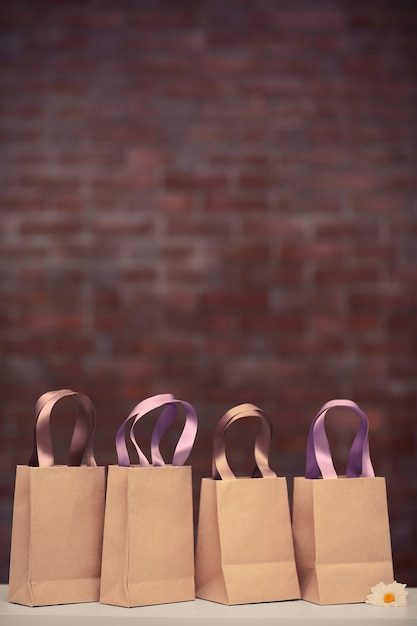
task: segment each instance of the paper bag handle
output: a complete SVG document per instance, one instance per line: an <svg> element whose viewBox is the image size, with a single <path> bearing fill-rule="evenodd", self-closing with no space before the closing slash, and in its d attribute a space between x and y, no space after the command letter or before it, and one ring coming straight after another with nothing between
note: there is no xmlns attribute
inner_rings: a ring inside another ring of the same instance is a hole
<svg viewBox="0 0 417 626"><path fill-rule="evenodd" d="M218 423L214 435L212 466L212 478L219 480L231 479L236 478L228 463L225 450L225 434L230 425L240 419L251 417L257 417L260 419L258 432L255 441L254 452L256 464L252 477L276 477L276 473L270 468L268 460L270 447L272 438L272 423L269 417L263 411L253 404L246 403L234 407L225 413Z"/></svg>
<svg viewBox="0 0 417 626"><path fill-rule="evenodd" d="M77 466L81 465L84 457L87 466L96 466L93 450L93 441L96 423L96 416L94 407L90 399L84 394L67 389L47 392L40 396L36 404L35 411L34 445L28 466L51 467L55 464L50 427L51 414L55 405L64 397L75 397L78 409L69 451L68 460L68 466Z"/></svg>
<svg viewBox="0 0 417 626"><path fill-rule="evenodd" d="M320 476L327 479L337 478L331 455L329 444L325 430L324 422L328 411L335 407L344 407L352 409L360 418L360 424L349 453L346 473L346 477L374 477L375 473L370 459L368 434L370 429L367 416L354 401L343 399L337 399L325 403L314 419L309 431L307 443L306 468L306 477L314 479Z"/></svg>
<svg viewBox="0 0 417 626"><path fill-rule="evenodd" d="M158 394L142 401L135 406L118 430L116 437L116 448L119 466L129 467L131 463L125 439L125 434L128 423L132 420L130 428L130 437L139 458L139 466L164 466L165 462L160 451L160 442L163 435L176 418L179 404L185 409L185 423L174 452L172 464L176 466L184 465L190 454L197 432L197 415L192 405L187 402L175 399L172 394ZM151 439L151 463L138 445L134 431L135 424L145 415L151 411L163 407L163 409L159 416L154 428Z"/></svg>

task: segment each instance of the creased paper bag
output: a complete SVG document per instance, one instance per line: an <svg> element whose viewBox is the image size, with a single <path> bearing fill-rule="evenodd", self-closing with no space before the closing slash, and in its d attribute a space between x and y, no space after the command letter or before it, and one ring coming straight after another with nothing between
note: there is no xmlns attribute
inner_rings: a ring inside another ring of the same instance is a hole
<svg viewBox="0 0 417 626"><path fill-rule="evenodd" d="M93 405L87 396L68 390L47 392L38 400L36 409L35 444L29 466L17 466L14 500L9 585L9 602L33 606L98 601L99 597L105 490L105 468L96 466L93 451L93 438L95 426L95 413ZM77 403L78 413L69 454L68 466L55 466L49 427L51 412L56 403L69 395ZM84 457L87 465L81 465Z"/></svg>
<svg viewBox="0 0 417 626"><path fill-rule="evenodd" d="M212 478L202 478L196 556L196 593L197 597L229 605L295 599L300 597L300 593L295 564L286 479L277 476L268 465L268 456L272 433L272 426L268 416L252 404L242 404L228 411L218 423L214 439ZM255 445L256 469L252 478L236 478L230 468L225 455L225 434L228 427L238 419L255 416L259 418L260 426Z"/></svg>
<svg viewBox="0 0 417 626"><path fill-rule="evenodd" d="M109 466L104 531L100 602L113 605L129 607L191 600L195 599L194 574L194 550L191 467L183 465L190 454L197 430L197 416L192 406L185 402L176 400L171 394L161 394L145 400L137 405L119 429L116 440L116 446L119 466ZM162 435L176 417L178 407L184 407L186 416L184 429L175 450L172 465L166 465L159 451L159 445ZM163 408L154 429L151 442L152 465L137 444L133 427L144 415L157 408ZM131 421L130 436L139 457L139 466L131 465L125 439L125 430Z"/></svg>
<svg viewBox="0 0 417 626"><path fill-rule="evenodd" d="M295 551L302 598L318 604L334 604L364 602L372 587L382 581L388 583L393 581L393 570L385 478L375 477L369 454L368 431L368 421L364 412L351 400L335 400L325 404L315 418L309 432L307 447L306 477L296 477L294 481L293 508L293 530ZM351 408L360 418L360 426L351 448L345 477L338 477L334 468L324 427L324 420L328 411L337 407Z"/></svg>

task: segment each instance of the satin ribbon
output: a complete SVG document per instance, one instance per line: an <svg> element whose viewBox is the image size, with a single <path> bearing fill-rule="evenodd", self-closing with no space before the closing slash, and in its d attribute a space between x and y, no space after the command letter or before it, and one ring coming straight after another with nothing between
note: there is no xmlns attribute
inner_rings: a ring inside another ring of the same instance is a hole
<svg viewBox="0 0 417 626"><path fill-rule="evenodd" d="M306 466L306 477L312 479L319 478L320 474L323 478L330 479L338 478L334 467L324 424L326 416L329 410L335 407L346 407L352 409L360 418L360 424L349 453L346 472L346 477L374 477L375 473L371 462L369 450L369 425L367 416L356 403L345 399L337 399L325 403L314 419L309 431L307 443Z"/></svg>
<svg viewBox="0 0 417 626"><path fill-rule="evenodd" d="M256 417L260 419L258 432L255 440L254 453L256 465L252 477L276 477L276 473L270 468L268 460L272 436L272 424L270 418L260 409L252 404L246 403L234 407L225 413L218 423L214 435L212 465L212 479L231 479L236 478L228 463L225 450L225 434L230 425L240 419L251 417Z"/></svg>
<svg viewBox="0 0 417 626"><path fill-rule="evenodd" d="M129 467L131 463L125 437L127 426L132 421L129 432L130 438L138 456L140 466L164 466L165 462L160 451L160 442L163 435L177 417L178 406L182 406L185 411L185 423L173 455L172 466L184 465L190 454L197 432L197 415L192 405L187 402L175 399L172 394L158 394L142 401L136 405L117 431L116 440L116 449L119 466ZM163 408L154 427L151 439L151 463L137 443L134 431L135 426L142 417L153 410Z"/></svg>
<svg viewBox="0 0 417 626"><path fill-rule="evenodd" d="M93 441L96 423L96 416L94 407L90 399L84 394L67 389L46 392L36 402L35 415L34 444L28 466L50 467L55 464L50 427L51 414L55 405L64 397L74 397L77 403L77 414L70 446L68 461L68 466L80 466L84 458L87 466L96 466L93 450Z"/></svg>

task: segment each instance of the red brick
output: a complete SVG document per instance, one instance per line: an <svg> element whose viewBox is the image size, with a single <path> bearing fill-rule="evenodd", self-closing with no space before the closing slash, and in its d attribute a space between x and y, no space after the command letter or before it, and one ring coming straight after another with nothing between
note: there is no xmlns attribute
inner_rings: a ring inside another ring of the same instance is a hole
<svg viewBox="0 0 417 626"><path fill-rule="evenodd" d="M250 291L249 290L239 291L213 290L209 293L204 294L202 298L202 307L208 311L216 309L220 310L237 308L237 310L245 308L246 309L253 309L264 308L266 305L266 291L257 289Z"/></svg>
<svg viewBox="0 0 417 626"><path fill-rule="evenodd" d="M69 235L79 233L81 229L81 225L78 221L68 220L63 221L59 219L58 220L36 221L30 220L23 221L20 230L23 235Z"/></svg>
<svg viewBox="0 0 417 626"><path fill-rule="evenodd" d="M207 211L218 211L226 213L231 211L240 213L245 211L258 213L267 209L267 199L265 195L257 195L254 197L249 196L246 194L233 195L222 193L213 193L209 191L205 199L205 207Z"/></svg>
<svg viewBox="0 0 417 626"><path fill-rule="evenodd" d="M239 184L242 189L247 190L256 189L254 190L263 189L267 189L276 186L277 182L276 177L270 176L263 174L242 174L239 181Z"/></svg>
<svg viewBox="0 0 417 626"><path fill-rule="evenodd" d="M226 176L222 174L196 173L168 172L165 178L165 185L168 190L178 190L201 189L209 190L219 188L224 188L226 185Z"/></svg>
<svg viewBox="0 0 417 626"><path fill-rule="evenodd" d="M193 192L190 193L177 191L165 192L160 194L155 201L155 207L163 212L172 213L187 213L192 210L194 203Z"/></svg>
<svg viewBox="0 0 417 626"><path fill-rule="evenodd" d="M153 233L153 223L149 218L134 214L129 217L127 215L119 216L115 213L108 215L100 215L94 225L94 229L98 237L109 235L113 237L129 234L132 235L148 235Z"/></svg>

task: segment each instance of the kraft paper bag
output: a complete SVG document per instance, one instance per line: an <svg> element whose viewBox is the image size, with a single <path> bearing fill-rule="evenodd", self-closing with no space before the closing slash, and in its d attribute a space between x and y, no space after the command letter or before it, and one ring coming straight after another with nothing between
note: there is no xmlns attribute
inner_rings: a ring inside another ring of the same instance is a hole
<svg viewBox="0 0 417 626"><path fill-rule="evenodd" d="M40 397L36 406L35 441L33 453L28 466L18 466L16 471L9 583L9 602L32 606L98 601L99 595L105 488L105 468L96 466L93 450L93 438L95 427L95 413L93 405L87 396L66 389L47 393ZM68 396L72 397L78 409L68 460L68 466L55 466L49 424L52 411L57 402ZM84 458L86 465L81 465Z"/></svg>
<svg viewBox="0 0 417 626"><path fill-rule="evenodd" d="M196 597L230 605L296 599L300 597L294 553L286 479L277 476L267 463L272 434L272 424L267 415L254 405L244 403L228 411L219 421L214 438L212 478L202 478L196 556ZM260 424L255 444L256 467L252 477L237 478L230 468L225 453L225 433L230 425L241 418L258 416Z"/></svg>
<svg viewBox="0 0 417 626"><path fill-rule="evenodd" d="M100 603L129 607L194 600L195 596L194 577L194 550L191 467L183 466L191 451L197 431L197 416L192 406L185 402L177 400L170 394L161 394L145 400L137 405L119 429L116 439L118 466L109 466L104 530ZM159 450L159 444L163 434L175 419L180 406L185 410L185 424L173 456L172 465L166 465ZM151 464L137 443L134 428L139 419L151 411L162 407L152 435L151 446ZM131 465L124 434L131 421L130 438L140 459L138 467Z"/></svg>
<svg viewBox="0 0 417 626"><path fill-rule="evenodd" d="M293 532L297 565L303 599L319 604L335 604L364 602L372 587L380 582L390 583L394 580L385 479L375 476L369 453L367 415L351 400L334 400L325 404L318 413L310 429L307 446L306 477L297 477L294 481L293 508ZM346 407L352 409L360 418L360 425L349 454L346 476L338 477L334 468L324 427L324 420L329 410L336 407Z"/></svg>

